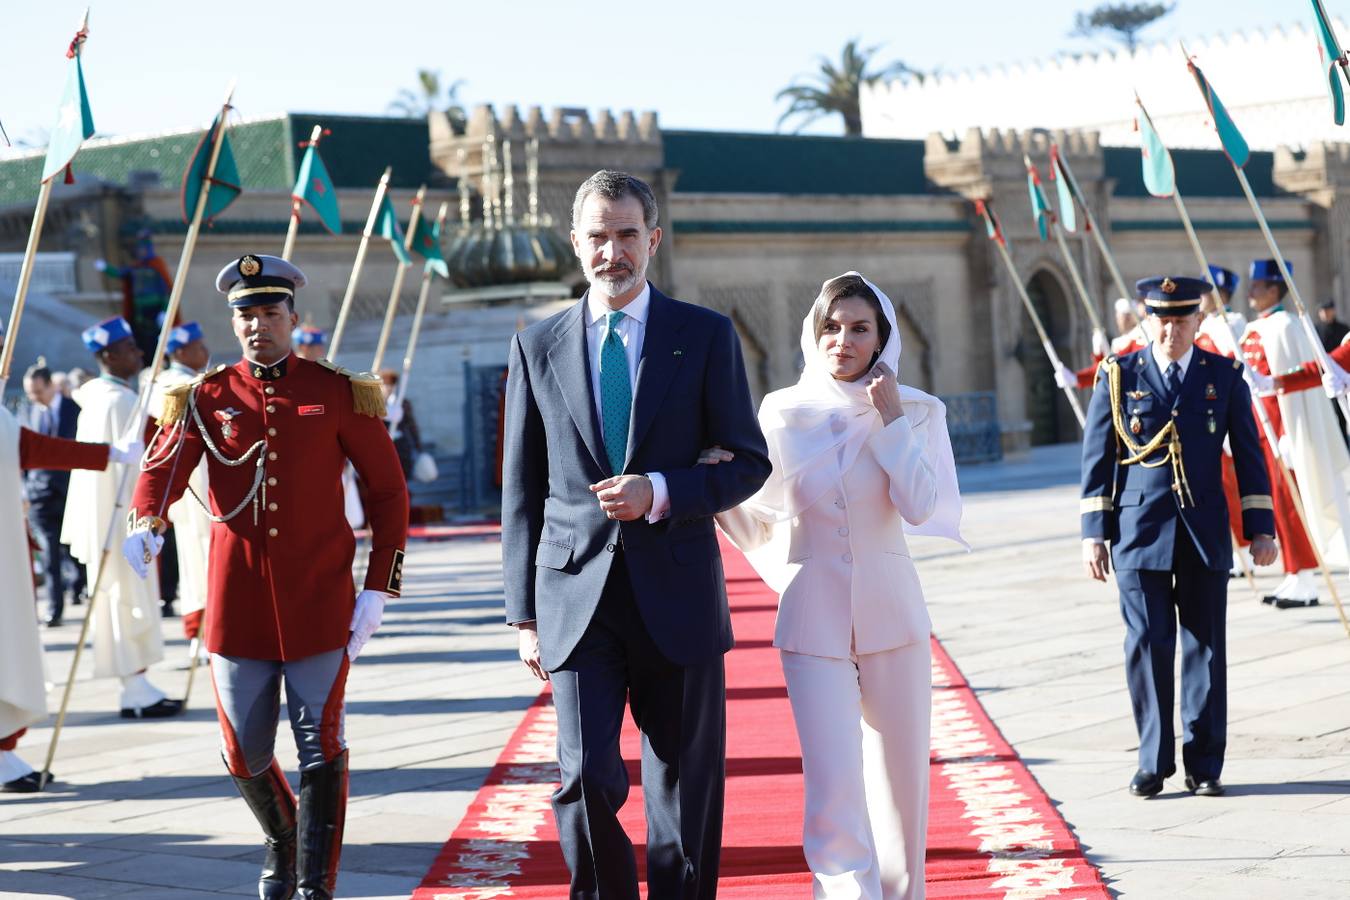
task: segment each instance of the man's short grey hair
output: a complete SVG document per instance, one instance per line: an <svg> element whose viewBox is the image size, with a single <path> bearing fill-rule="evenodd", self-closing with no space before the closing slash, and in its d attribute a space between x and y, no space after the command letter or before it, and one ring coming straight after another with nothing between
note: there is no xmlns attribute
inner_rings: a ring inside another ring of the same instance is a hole
<svg viewBox="0 0 1350 900"><path fill-rule="evenodd" d="M651 230L657 227L659 216L658 204L649 185L640 179L627 173L613 170L600 170L585 180L578 188L573 205L572 224L575 230L585 201L590 195L598 195L606 199L616 201L628 197L636 197L642 205L644 222L647 229Z"/></svg>

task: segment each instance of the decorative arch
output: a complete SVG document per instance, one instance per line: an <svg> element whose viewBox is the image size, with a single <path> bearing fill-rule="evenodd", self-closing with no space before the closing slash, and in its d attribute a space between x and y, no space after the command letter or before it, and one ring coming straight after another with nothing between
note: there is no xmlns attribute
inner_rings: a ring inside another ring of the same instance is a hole
<svg viewBox="0 0 1350 900"><path fill-rule="evenodd" d="M1033 446L1077 440L1079 432L1077 422L1065 397L1054 381L1054 374L1029 315L1020 315L1021 326L1015 354L1025 373L1026 411L1031 424L1030 442ZM1027 293L1060 359L1071 368L1080 363L1073 351L1076 314L1069 284L1055 268L1044 264L1037 266L1026 285Z"/></svg>

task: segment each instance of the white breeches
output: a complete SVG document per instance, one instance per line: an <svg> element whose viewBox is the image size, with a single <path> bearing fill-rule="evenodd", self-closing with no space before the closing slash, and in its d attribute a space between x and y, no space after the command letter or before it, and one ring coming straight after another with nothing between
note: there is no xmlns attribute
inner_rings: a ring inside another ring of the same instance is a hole
<svg viewBox="0 0 1350 900"><path fill-rule="evenodd" d="M779 651L802 751L805 786L804 852L813 875L814 898L834 900L922 900L928 800L931 669L928 641L845 660Z"/></svg>

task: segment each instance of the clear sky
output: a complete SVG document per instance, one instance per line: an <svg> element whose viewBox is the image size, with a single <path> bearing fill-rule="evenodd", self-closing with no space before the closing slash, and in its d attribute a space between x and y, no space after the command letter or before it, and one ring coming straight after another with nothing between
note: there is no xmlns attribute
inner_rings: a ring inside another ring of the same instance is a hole
<svg viewBox="0 0 1350 900"><path fill-rule="evenodd" d="M1095 6L1098 0L840 0L806 3L795 0L676 0L670 3L479 2L415 0L304 2L300 0L238 0L214 5L185 0L106 0L93 6L85 69L98 133L124 135L205 125L231 77L239 77L235 106L248 119L288 111L382 114L401 87L414 87L417 68L439 69L447 79L464 79L460 98L469 103L657 109L666 128L772 131L782 108L773 95L796 76L811 71L819 54L835 56L849 37L883 46L879 61L900 60L918 69L952 71L1106 47L1110 43L1070 37L1075 12ZM86 3L67 0L8 4L0 34L0 118L12 140L41 139L52 122L64 79L64 48ZM1179 0L1175 13L1145 31L1147 39L1169 39L1311 22L1310 2L1293 0ZM1350 1L1329 0L1332 14L1350 13ZM814 130L838 133L837 118Z"/></svg>

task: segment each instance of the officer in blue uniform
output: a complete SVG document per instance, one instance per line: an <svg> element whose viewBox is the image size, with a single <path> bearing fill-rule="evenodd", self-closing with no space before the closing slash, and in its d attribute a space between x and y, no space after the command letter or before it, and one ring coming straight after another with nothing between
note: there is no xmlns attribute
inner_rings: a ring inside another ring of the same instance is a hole
<svg viewBox="0 0 1350 900"><path fill-rule="evenodd" d="M1243 527L1257 565L1270 565L1277 555L1270 488L1241 363L1194 347L1201 296L1210 288L1203 279L1178 277L1145 279L1137 283L1148 309L1153 342L1140 351L1103 360L1087 416L1083 449L1081 515L1085 562L1091 577L1104 582L1114 562L1125 629L1126 674L1139 738L1139 768L1128 789L1137 796L1155 796L1175 770L1175 738L1173 728L1173 666L1178 622L1181 628L1183 753L1187 790L1205 796L1220 796L1226 733L1225 615L1232 549L1220 463L1225 436L1230 444L1241 497Z"/></svg>

